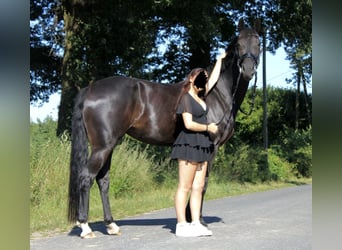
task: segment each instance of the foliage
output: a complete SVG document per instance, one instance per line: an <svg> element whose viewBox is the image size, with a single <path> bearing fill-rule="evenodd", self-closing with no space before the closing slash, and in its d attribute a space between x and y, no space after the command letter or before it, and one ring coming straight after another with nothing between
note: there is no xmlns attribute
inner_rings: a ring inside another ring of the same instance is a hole
<svg viewBox="0 0 342 250"><path fill-rule="evenodd" d="M281 133L286 127L295 129L295 111L294 113L295 105L296 93L294 90L281 88L267 87L267 97L268 101L267 106L268 134L269 140L269 144L278 144ZM238 113L236 121L236 130L234 137L238 137L246 143L251 144L262 145L263 136L262 131L263 117L262 98L263 94L261 89L257 89L255 98L253 112L248 116L241 113ZM306 129L310 127L312 122L311 119L311 114L308 118L305 103L305 95L301 91L299 98L300 103L299 108L299 129ZM249 111L249 102L251 101L252 91L253 90L249 89L245 99L241 106L242 110ZM312 97L310 94L307 98L309 111L310 115L312 112Z"/></svg>
<svg viewBox="0 0 342 250"><path fill-rule="evenodd" d="M273 146L279 154L289 162L294 165L295 174L300 175L305 177L312 176L312 128L311 126L306 129L297 130L290 128L285 127L283 131L281 132L279 137L277 146Z"/></svg>
<svg viewBox="0 0 342 250"><path fill-rule="evenodd" d="M250 182L254 183L259 181L258 172L258 161L261 159L258 159L259 154L257 150L248 145L242 145L236 149L236 150L232 155L231 163L227 173L230 177L231 180L237 180L241 182Z"/></svg>
<svg viewBox="0 0 342 250"><path fill-rule="evenodd" d="M218 150L213 169L213 174L223 181L230 180L255 183L255 182L272 180L277 181L285 181L295 176L312 177L312 135L311 120L307 115L304 104L304 95L302 92L300 96L301 103L299 111L299 129L295 129L295 122L294 109L296 92L292 90L288 90L279 88L267 88L268 104L268 126L269 148L266 152L262 147L263 143L263 133L262 129L263 123L262 96L261 90L256 90L256 94L253 111L249 116L239 113L236 120L235 133L228 143L227 143ZM242 105L242 109L248 112L252 94L252 90L248 90L247 95ZM311 96L309 96L309 111L311 115L311 105L312 101Z"/></svg>
<svg viewBox="0 0 342 250"><path fill-rule="evenodd" d="M57 2L48 0L31 0L30 3L30 103L37 102L42 103L49 100L50 95L58 91L61 87L61 80L60 73L62 62L62 55L61 55L63 35L63 24L55 22L55 10L57 6Z"/></svg>
<svg viewBox="0 0 342 250"><path fill-rule="evenodd" d="M111 181L110 186L111 194L114 194L115 198L134 194L135 193L141 193L147 190L153 186L153 176L150 172L152 162L150 160L145 150L140 150L135 146L132 147L125 139L122 143L117 146L113 154L112 158L112 162L110 174L110 179Z"/></svg>
<svg viewBox="0 0 342 250"><path fill-rule="evenodd" d="M277 151L272 148L269 148L267 154L268 152L268 169L267 176L268 174L268 179L276 181L285 181L289 180L293 176L295 172L291 166L291 164L285 159L281 157L277 154Z"/></svg>
<svg viewBox="0 0 342 250"><path fill-rule="evenodd" d="M294 2L281 0L277 1L201 1L194 4L191 0L175 1L164 0L158 1L147 0L143 1L88 1L82 0L76 1L30 0L30 26L31 30L30 43L31 52L30 85L30 102L47 101L50 94L61 89L61 103L59 113L59 122L57 134L61 135L65 129L69 129L72 104L78 88L86 86L94 80L113 75L122 75L140 77L156 81L170 83L182 80L192 67L207 67L215 58L215 50L226 47L228 42L235 33L235 24L242 15L248 23L253 23L253 18L261 18L266 31L269 51L274 51L283 44L292 62L301 59L303 64L297 69L306 80L310 79L311 71L311 14L312 2L303 0Z"/></svg>
<svg viewBox="0 0 342 250"><path fill-rule="evenodd" d="M154 181L158 185L166 185L173 184L173 180L176 180L178 177L178 173L177 162L170 159L171 147L163 146L157 146L141 142L129 136L125 136L124 139L128 146L128 148L135 148L133 149L140 152L144 152L144 154L150 162L150 173Z"/></svg>

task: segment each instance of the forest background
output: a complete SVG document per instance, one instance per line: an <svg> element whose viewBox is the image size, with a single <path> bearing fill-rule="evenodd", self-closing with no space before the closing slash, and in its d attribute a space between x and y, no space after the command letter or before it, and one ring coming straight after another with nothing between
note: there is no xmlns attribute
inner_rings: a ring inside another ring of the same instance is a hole
<svg viewBox="0 0 342 250"><path fill-rule="evenodd" d="M263 91L257 88L253 113L249 116L238 114L234 137L219 149L211 174L208 190L223 183L224 195L232 191L232 186L227 187L227 183L237 183L241 185L279 182L284 183L302 183L312 176L312 94L307 92L307 86L311 84L312 66L312 44L311 39L312 1L200 1L196 4L192 1L88 1L76 0L70 1L30 0L30 51L31 55L30 70L30 103L45 103L53 93L60 92L61 96L57 122L49 118L30 125L30 192L31 232L59 227L61 219L66 213L66 196L70 147L70 121L73 98L79 89L98 79L113 75L132 76L165 83L179 82L194 67L205 67L214 62L217 49L224 49L235 34L237 21L241 16L251 25L256 17L262 19L268 52L275 52L278 48L283 47L294 73L286 82L293 87L288 89L267 87L268 146L264 148L263 133ZM177 169L169 159L169 148L143 144L126 136L113 156L111 192L113 199L129 198L146 197L151 190L171 189L175 187ZM100 202L94 193L92 205L97 208L92 216L98 219L101 215ZM249 89L242 108L247 111L250 107L252 89ZM165 206L170 205L170 197L165 195L168 201Z"/></svg>

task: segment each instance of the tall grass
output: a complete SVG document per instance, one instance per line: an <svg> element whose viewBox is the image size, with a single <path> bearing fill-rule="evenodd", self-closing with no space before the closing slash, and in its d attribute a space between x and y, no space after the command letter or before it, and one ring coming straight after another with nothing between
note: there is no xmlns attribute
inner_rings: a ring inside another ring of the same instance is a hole
<svg viewBox="0 0 342 250"><path fill-rule="evenodd" d="M71 147L69 139L66 135L61 138L57 138L54 134L56 123L48 119L37 124L31 124L30 157L30 225L31 233L37 231L56 230L65 230L71 226L67 221L67 210L70 152ZM126 137L115 149L112 156L112 161L110 173L110 187L109 194L114 217L118 218L144 212L151 210L172 206L173 202L173 194L176 184L176 180L160 181L156 181L157 177L160 179L161 168L169 163L167 159L156 164L153 160L153 156L147 147L143 147L139 144ZM102 220L103 212L101 199L95 181L90 193L90 205L89 218L91 221Z"/></svg>
<svg viewBox="0 0 342 250"><path fill-rule="evenodd" d="M113 153L110 174L110 184L109 197L114 218L117 219L149 211L174 206L173 199L177 183L177 167L175 162L170 162L168 149L162 149L139 143L127 137L116 147ZM41 232L54 231L66 231L73 227L67 221L67 202L69 174L70 150L71 146L68 136L58 138L54 135L56 123L50 119L36 124L31 124L30 155L30 228L31 234L37 231ZM234 181L230 173L238 171L228 166L226 162L233 161L240 166L244 161L252 162L253 157L249 156L245 159L242 153L229 160L221 149L209 180L209 186L205 199L213 199L225 196L276 188L288 185L288 172L279 172L279 162L278 157L271 169L274 173L287 178L279 178L280 182L254 183L241 183L241 181ZM90 202L89 221L103 221L102 202L95 182L90 193ZM310 179L301 179L301 182L310 182ZM256 152L250 151L252 156Z"/></svg>
<svg viewBox="0 0 342 250"><path fill-rule="evenodd" d="M68 166L70 150L70 144L66 141L56 139L50 139L43 143L39 147L35 147L31 139L30 152L30 205L31 227L32 228L42 229L50 227L53 225L59 225L61 221L61 218L65 218L67 209L68 178L69 172Z"/></svg>

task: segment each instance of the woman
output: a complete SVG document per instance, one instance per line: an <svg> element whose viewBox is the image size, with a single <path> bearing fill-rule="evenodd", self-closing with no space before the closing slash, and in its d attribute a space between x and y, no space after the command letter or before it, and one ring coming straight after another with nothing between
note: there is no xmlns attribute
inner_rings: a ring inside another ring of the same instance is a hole
<svg viewBox="0 0 342 250"><path fill-rule="evenodd" d="M179 182L175 197L175 205L177 220L176 231L176 235L185 237L206 236L211 236L212 232L200 223L200 213L202 196L202 192L204 187L208 161L213 151L214 146L209 136L209 132L215 134L218 129L217 125L213 123L208 124L206 116L208 111L205 101L200 97L203 92L206 95L217 82L221 69L222 59L227 55L223 52L219 57L215 65L209 78L207 73L204 69L200 68L193 69L188 76L190 87L189 91L182 96L177 109L177 114L181 115L184 125L175 142L171 154L171 159L178 159L179 173ZM192 222L187 224L185 214L188 195L191 190L190 203Z"/></svg>

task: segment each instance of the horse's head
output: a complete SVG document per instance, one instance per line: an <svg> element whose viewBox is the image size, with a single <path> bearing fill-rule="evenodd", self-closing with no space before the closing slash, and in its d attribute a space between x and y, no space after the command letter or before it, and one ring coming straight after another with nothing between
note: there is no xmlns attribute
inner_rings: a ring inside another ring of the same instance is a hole
<svg viewBox="0 0 342 250"><path fill-rule="evenodd" d="M246 27L242 18L239 21L238 28L239 34L236 41L235 48L235 53L237 57L237 65L242 76L246 81L250 81L253 77L256 72L259 63L260 47L259 35L258 34L260 30L260 22L256 21L254 24L254 29Z"/></svg>

